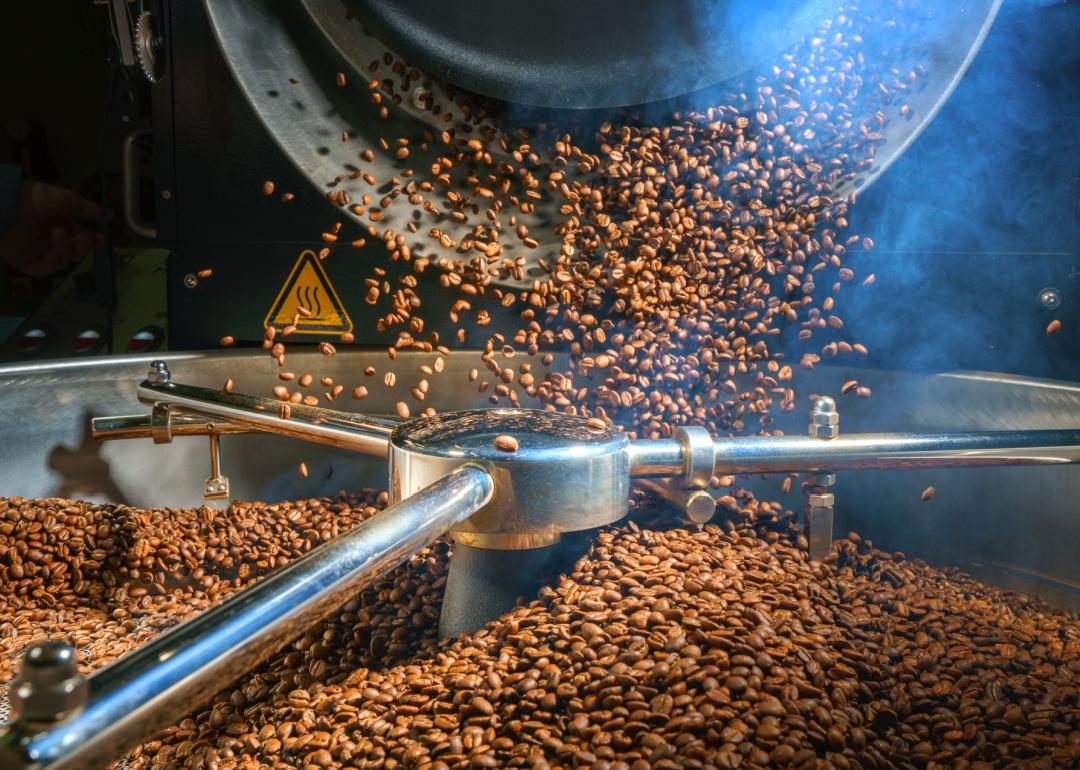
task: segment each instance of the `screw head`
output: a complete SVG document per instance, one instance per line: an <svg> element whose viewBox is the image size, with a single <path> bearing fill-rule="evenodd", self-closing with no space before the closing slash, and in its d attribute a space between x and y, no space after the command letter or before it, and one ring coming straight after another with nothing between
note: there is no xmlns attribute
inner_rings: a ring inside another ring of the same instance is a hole
<svg viewBox="0 0 1080 770"><path fill-rule="evenodd" d="M1038 295L1041 306L1047 309L1052 309L1056 308L1060 305L1062 300L1059 290L1053 287L1042 288Z"/></svg>
<svg viewBox="0 0 1080 770"><path fill-rule="evenodd" d="M411 92L411 101L414 108L422 110L427 108L428 101L432 95L430 90L427 89L422 86L418 86Z"/></svg>
<svg viewBox="0 0 1080 770"><path fill-rule="evenodd" d="M190 273L185 275L183 279L183 285L188 289L193 289L197 287L199 283L199 278L194 274Z"/></svg>

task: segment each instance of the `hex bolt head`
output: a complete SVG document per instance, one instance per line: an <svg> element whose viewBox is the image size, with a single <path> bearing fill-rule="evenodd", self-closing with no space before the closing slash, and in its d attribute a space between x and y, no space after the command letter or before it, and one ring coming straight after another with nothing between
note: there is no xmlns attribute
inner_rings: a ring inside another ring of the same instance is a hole
<svg viewBox="0 0 1080 770"><path fill-rule="evenodd" d="M836 473L817 473L810 475L809 479L812 484L816 486L827 487L834 485L836 482Z"/></svg>
<svg viewBox="0 0 1080 770"><path fill-rule="evenodd" d="M811 493L807 499L808 505L812 508L833 508L835 499L833 493Z"/></svg>
<svg viewBox="0 0 1080 770"><path fill-rule="evenodd" d="M811 436L823 438L836 438L839 434L839 425L819 425L811 423L809 427L809 433Z"/></svg>
<svg viewBox="0 0 1080 770"><path fill-rule="evenodd" d="M810 425L829 426L838 425L839 421L839 414L835 412L812 412Z"/></svg>
<svg viewBox="0 0 1080 770"><path fill-rule="evenodd" d="M56 721L85 706L88 698L88 684L78 671L76 651L67 641L49 641L34 643L24 655L19 673L11 688L12 705L21 721L46 722Z"/></svg>

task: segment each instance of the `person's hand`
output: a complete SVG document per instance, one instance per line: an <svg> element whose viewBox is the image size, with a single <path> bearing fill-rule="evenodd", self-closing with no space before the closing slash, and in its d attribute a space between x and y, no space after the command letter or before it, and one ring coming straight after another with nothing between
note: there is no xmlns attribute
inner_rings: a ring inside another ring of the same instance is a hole
<svg viewBox="0 0 1080 770"><path fill-rule="evenodd" d="M102 235L91 228L102 223L102 207L69 190L39 182L27 181L20 186L16 219L10 228L0 235L0 260L33 278L50 275L80 260L101 242Z"/></svg>

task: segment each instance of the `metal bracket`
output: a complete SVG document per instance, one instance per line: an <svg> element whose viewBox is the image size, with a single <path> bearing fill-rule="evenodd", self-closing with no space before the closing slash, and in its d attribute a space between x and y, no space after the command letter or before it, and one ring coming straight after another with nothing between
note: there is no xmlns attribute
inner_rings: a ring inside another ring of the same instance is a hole
<svg viewBox="0 0 1080 770"><path fill-rule="evenodd" d="M213 500L228 499L229 495L229 479L221 473L220 462L220 436L214 432L209 433L211 469L211 474L204 483L204 499ZM209 429L213 430L212 424Z"/></svg>
<svg viewBox="0 0 1080 770"><path fill-rule="evenodd" d="M162 444L171 443L173 438L172 423L172 413L169 408L163 405L156 405L152 407L150 419L150 434L155 444Z"/></svg>

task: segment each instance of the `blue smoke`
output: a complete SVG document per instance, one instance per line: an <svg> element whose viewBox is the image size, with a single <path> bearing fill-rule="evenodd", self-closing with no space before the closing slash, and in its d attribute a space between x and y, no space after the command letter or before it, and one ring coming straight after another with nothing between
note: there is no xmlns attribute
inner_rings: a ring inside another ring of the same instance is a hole
<svg viewBox="0 0 1080 770"><path fill-rule="evenodd" d="M885 368L930 371L975 369L1079 380L1080 308L1080 2L1056 0L1007 0L977 57L949 101L912 146L871 188L861 194L849 217L853 232L874 237L875 250L851 260L860 277L872 272L878 276L872 288L853 287L841 304L851 332L872 349L871 363ZM1057 288L1061 306L1049 310L1038 301L1041 288ZM1063 321L1062 331L1050 338L1043 331L1053 317Z"/></svg>

